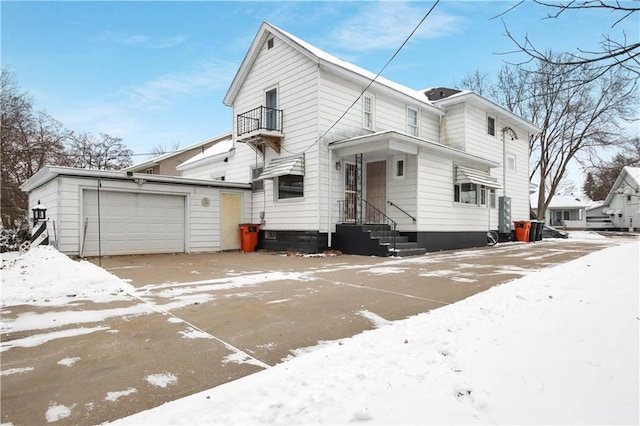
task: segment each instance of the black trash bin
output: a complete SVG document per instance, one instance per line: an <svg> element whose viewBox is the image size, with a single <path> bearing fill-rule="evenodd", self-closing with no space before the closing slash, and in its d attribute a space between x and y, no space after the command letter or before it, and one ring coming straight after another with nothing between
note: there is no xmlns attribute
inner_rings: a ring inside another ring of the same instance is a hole
<svg viewBox="0 0 640 426"><path fill-rule="evenodd" d="M536 241L537 227L538 223L537 220L531 220L530 223L530 229L528 237L528 242L532 242Z"/></svg>

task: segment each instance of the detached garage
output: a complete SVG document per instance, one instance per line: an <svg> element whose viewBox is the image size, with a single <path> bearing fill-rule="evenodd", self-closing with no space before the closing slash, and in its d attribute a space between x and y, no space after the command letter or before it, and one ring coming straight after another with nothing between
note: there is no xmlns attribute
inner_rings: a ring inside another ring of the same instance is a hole
<svg viewBox="0 0 640 426"><path fill-rule="evenodd" d="M216 181L212 181L114 171L99 171L61 167L46 166L21 186L29 195L30 208L41 202L47 209L47 224L51 243L64 253L81 256L219 251L240 248L238 225L250 217L251 185Z"/></svg>

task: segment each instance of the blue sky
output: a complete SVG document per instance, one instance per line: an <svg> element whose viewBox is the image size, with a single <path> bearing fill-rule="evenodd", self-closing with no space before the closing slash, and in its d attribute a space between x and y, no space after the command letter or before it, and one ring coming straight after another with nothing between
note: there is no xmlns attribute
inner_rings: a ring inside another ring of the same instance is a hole
<svg viewBox="0 0 640 426"><path fill-rule="evenodd" d="M103 132L120 138L137 154L149 153L153 146L187 146L231 130L231 108L224 106L222 100L262 21L266 21L328 52L373 72L378 72L434 2L401 2L347 1L224 2L214 1L184 2L51 2L1 1L2 35L2 65L14 73L22 87L34 96L36 108L44 110L73 131ZM415 89L437 86L451 86L476 70L491 76L507 61L517 62L522 57L497 54L515 50L500 19L491 19L517 3L512 1L442 1L384 73L385 77ZM570 12L555 20L543 20L548 10L527 2L502 17L510 31L521 40L527 34L539 49L572 50L578 48L595 49L604 33L620 39L623 30L633 40L638 40L638 22L631 20L610 28L617 18L605 12ZM137 155L133 161L144 161L147 156Z"/></svg>

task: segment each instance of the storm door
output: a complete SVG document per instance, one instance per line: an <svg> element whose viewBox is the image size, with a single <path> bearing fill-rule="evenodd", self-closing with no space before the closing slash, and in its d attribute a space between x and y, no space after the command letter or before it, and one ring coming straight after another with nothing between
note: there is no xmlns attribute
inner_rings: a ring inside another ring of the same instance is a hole
<svg viewBox="0 0 640 426"><path fill-rule="evenodd" d="M386 199L387 188L386 184L387 180L387 161L380 161L367 163L366 168L366 200L371 208L366 208L366 223L384 223L384 214L386 214L386 209L387 197Z"/></svg>

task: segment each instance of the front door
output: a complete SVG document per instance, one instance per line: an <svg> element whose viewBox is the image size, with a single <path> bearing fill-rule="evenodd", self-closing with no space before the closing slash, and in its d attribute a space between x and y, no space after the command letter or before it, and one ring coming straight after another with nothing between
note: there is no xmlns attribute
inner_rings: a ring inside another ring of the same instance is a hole
<svg viewBox="0 0 640 426"><path fill-rule="evenodd" d="M386 186L387 178L387 163L385 159L384 161L370 162L366 164L366 201L376 209L366 208L366 223L383 223L383 219L382 214L386 214L386 205L387 201L386 196L387 190Z"/></svg>
<svg viewBox="0 0 640 426"><path fill-rule="evenodd" d="M222 193L221 196L221 250L236 250L240 249L240 233L239 226L241 219L241 194Z"/></svg>

